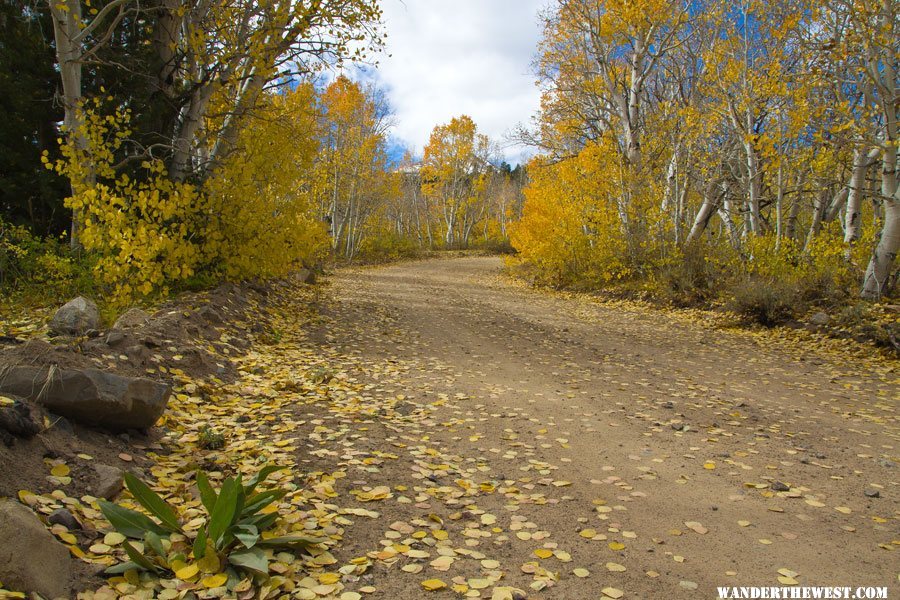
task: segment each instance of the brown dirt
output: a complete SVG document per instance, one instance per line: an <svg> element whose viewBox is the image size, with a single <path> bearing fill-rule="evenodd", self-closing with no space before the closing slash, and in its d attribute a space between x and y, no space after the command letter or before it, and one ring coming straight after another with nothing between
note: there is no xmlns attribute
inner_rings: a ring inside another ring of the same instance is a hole
<svg viewBox="0 0 900 600"><path fill-rule="evenodd" d="M54 364L62 368L99 368L125 376L146 377L167 382L215 377L222 381L233 380L237 374L231 358L241 355L250 345L248 334L263 332L262 323L248 324L244 322L248 313L265 304L268 291L259 286L225 284L209 292L183 295L159 307L145 326L121 331L115 344L108 343L110 331L103 331L92 337L50 339L43 328L37 328L30 340L11 336L5 340L6 346L0 353L0 367L25 364L42 366ZM76 454L88 454L96 462L143 474L152 462L145 456L147 450L159 451L158 439L163 432L155 429L150 432L130 431L123 435L83 426L50 414L46 416L44 430L30 440L19 439L9 448L0 443L0 496L15 496L19 489L43 494L52 491L58 484L48 478L49 464L59 459L73 466L72 482L66 491L75 497L92 493L97 483L97 474L82 461L72 460ZM0 333L8 333L6 325L0 322Z"/></svg>
<svg viewBox="0 0 900 600"><path fill-rule="evenodd" d="M323 307L329 323L312 333L323 355L352 356L360 368L349 375L375 398L403 397L411 408L428 405L428 414L409 427L402 417L370 418L362 430L345 426L328 438L337 447L398 453L381 468L354 467L344 485L406 485L410 495L429 480L450 486L459 473L492 481L508 490L446 505L420 497L415 504L386 501L364 505L384 513L377 524L356 524L348 531L339 558L346 560L380 547L387 523L442 516L453 540L484 512L497 516L497 529L464 545L501 562L502 583L528 590L531 598L598 598L606 586L624 590L627 598L712 598L720 585L778 586L779 569L792 569L801 585L889 586L891 598L898 593L898 494L898 362L876 356L862 357L833 349L805 333L723 330L703 320L703 313L658 311L627 303L601 303L585 297L531 291L500 276L500 258L460 258L336 272ZM359 584L377 583L377 598L420 598L422 580L459 574L428 571L412 574L381 564ZM559 583L543 592L529 591L532 576L521 573L520 566L532 560L559 574ZM532 552L548 543L571 554L571 562L536 558ZM423 445L433 449L450 470L423 471ZM527 531L548 533L543 541L517 539L510 527L520 515ZM315 471L332 469L336 460L328 453L304 460ZM592 541L578 534L587 527L598 532ZM579 566L592 573L584 579L571 574ZM477 577L477 563L460 574ZM624 571L609 571L606 563L622 564ZM305 405L308 418L324 417ZM454 596L446 590L433 597Z"/></svg>

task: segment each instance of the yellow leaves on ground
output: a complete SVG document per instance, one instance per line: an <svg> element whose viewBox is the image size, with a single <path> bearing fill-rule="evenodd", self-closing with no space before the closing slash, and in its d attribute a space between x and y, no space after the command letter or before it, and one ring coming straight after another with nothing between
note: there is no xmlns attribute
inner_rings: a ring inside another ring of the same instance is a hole
<svg viewBox="0 0 900 600"><path fill-rule="evenodd" d="M423 588L429 591L434 591L446 588L447 584L443 581L439 579L431 579L420 582Z"/></svg>
<svg viewBox="0 0 900 600"><path fill-rule="evenodd" d="M369 491L355 491L354 494L358 501L363 502L368 502L382 500L386 499L392 496L391 490L386 486L379 486Z"/></svg>
<svg viewBox="0 0 900 600"><path fill-rule="evenodd" d="M694 521L688 521L684 523L686 527L699 534L704 535L708 533L708 529L698 522Z"/></svg>
<svg viewBox="0 0 900 600"><path fill-rule="evenodd" d="M191 565L186 565L174 571L175 576L179 579L187 581L195 577L199 572L199 568L197 564L189 564Z"/></svg>
<svg viewBox="0 0 900 600"><path fill-rule="evenodd" d="M56 477L64 477L69 475L71 469L67 465L63 464L59 464L54 466L51 470L51 474Z"/></svg>
<svg viewBox="0 0 900 600"><path fill-rule="evenodd" d="M226 583L228 578L226 574L220 573L221 574L206 576L201 579L201 583L204 587L209 588L214 588L222 586Z"/></svg>

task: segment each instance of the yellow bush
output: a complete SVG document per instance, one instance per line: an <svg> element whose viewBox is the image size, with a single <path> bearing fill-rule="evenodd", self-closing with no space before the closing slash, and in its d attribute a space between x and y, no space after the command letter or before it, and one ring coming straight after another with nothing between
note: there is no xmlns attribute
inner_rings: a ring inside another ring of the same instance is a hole
<svg viewBox="0 0 900 600"><path fill-rule="evenodd" d="M264 108L270 116L244 129L238 148L202 186L170 180L161 160L143 161L139 180L117 170L115 159L129 133L130 112L124 109L104 116L97 101L82 112L87 148L79 148L71 140L63 145L63 158L53 165L45 158L46 165L71 179L74 194L65 203L80 219L79 243L96 257L95 276L112 291L107 301L115 307L155 293L166 293L170 287L204 272L233 279L280 276L297 263L312 263L327 247L326 229L314 216L307 177L315 149L311 87L301 87L296 93L270 99ZM52 266L59 272L66 267L61 263Z"/></svg>

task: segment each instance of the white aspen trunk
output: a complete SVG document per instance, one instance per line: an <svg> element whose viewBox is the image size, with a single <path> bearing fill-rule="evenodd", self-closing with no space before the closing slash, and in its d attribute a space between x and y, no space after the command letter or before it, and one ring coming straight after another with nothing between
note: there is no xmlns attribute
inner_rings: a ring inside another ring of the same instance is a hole
<svg viewBox="0 0 900 600"><path fill-rule="evenodd" d="M182 181L193 172L193 156L197 135L203 122L214 88L213 84L197 87L192 94L190 102L182 108L179 118L179 126L173 141L174 151L170 169L170 177L175 181Z"/></svg>
<svg viewBox="0 0 900 600"><path fill-rule="evenodd" d="M873 163L878 154L878 149L871 150L869 153L865 153L862 148L857 148L854 153L852 176L849 183L846 207L844 218L844 241L847 246L846 255L849 260L854 243L860 238L861 210L861 205L865 190L867 170Z"/></svg>
<svg viewBox="0 0 900 600"><path fill-rule="evenodd" d="M897 185L898 135L897 74L895 70L897 65L896 46L891 44L878 45L877 41L868 47L867 74L874 82L880 96L880 103L883 113L881 194L883 201L883 226L880 237L866 270L861 293L862 297L872 299L880 297L886 293L890 286L897 254L900 249L900 190ZM878 18L879 30L896 33L897 7L895 0L882 0Z"/></svg>
<svg viewBox="0 0 900 600"><path fill-rule="evenodd" d="M804 246L803 252L807 252L813 240L820 230L822 221L826 206L826 191L822 190L816 197L814 204L814 209L810 226Z"/></svg>
<svg viewBox="0 0 900 600"><path fill-rule="evenodd" d="M887 292L893 272L894 264L900 245L900 195L897 183L897 148L887 145L883 152L882 165L882 194L884 198L884 222L879 241L868 265L865 275L861 294L864 298L875 299L880 297Z"/></svg>
<svg viewBox="0 0 900 600"><path fill-rule="evenodd" d="M677 197L677 146L669 161L667 168L666 183L660 208L663 213L667 211L670 204L670 200L673 196Z"/></svg>
<svg viewBox="0 0 900 600"><path fill-rule="evenodd" d="M676 245L680 245L682 240L684 225L684 215L687 195L689 190L690 182L689 178L685 177L684 181L679 191L676 199L675 214L675 222L674 226L675 240Z"/></svg>
<svg viewBox="0 0 900 600"><path fill-rule="evenodd" d="M725 226L729 236L732 246L736 249L740 249L741 245L741 238L740 233L737 228L732 219L733 207L733 203L730 196L730 192L726 190L724 197L722 207L717 211Z"/></svg>
<svg viewBox="0 0 900 600"><path fill-rule="evenodd" d="M690 244L699 238L705 230L713 215L717 210L720 198L717 189L720 182L713 182L708 185L704 195L703 202L695 218L690 232L686 240L686 244Z"/></svg>
<svg viewBox="0 0 900 600"><path fill-rule="evenodd" d="M748 211L750 230L753 234L762 234L762 223L760 213L761 190L762 186L761 178L762 174L759 168L759 163L755 149L750 142L745 142L746 162L748 181Z"/></svg>
<svg viewBox="0 0 900 600"><path fill-rule="evenodd" d="M777 176L776 212L776 252L780 251L783 234L783 211L784 189L784 174L783 161L779 161L779 166Z"/></svg>
<svg viewBox="0 0 900 600"><path fill-rule="evenodd" d="M58 66L63 90L64 122L66 134L79 152L87 152L89 143L86 138L80 113L82 96L82 45L76 41L81 31L82 15L81 0L66 0L62 2L50 0L49 5L53 24ZM70 244L73 249L80 247L80 234L82 226L82 214L74 209L72 219L70 234ZM94 175L91 165L85 165L86 173L84 181L71 182L73 194L80 186L93 184Z"/></svg>
<svg viewBox="0 0 900 600"><path fill-rule="evenodd" d="M823 218L824 222L830 222L835 220L839 215L842 209L846 207L846 203L849 193L849 188L845 186L836 193L828 206Z"/></svg>

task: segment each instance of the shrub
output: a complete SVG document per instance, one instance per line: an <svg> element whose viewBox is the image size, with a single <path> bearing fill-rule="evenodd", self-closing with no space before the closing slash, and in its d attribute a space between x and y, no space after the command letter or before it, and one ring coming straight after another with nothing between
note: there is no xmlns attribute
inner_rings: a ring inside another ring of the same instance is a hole
<svg viewBox="0 0 900 600"><path fill-rule="evenodd" d="M715 298L718 291L718 285L723 275L721 261L714 253L714 249L701 244L693 244L677 251L659 267L651 277L648 286L650 294L677 306L693 306L706 303Z"/></svg>
<svg viewBox="0 0 900 600"><path fill-rule="evenodd" d="M361 243L358 253L358 258L365 261L380 262L387 262L407 258L412 258L418 255L420 250L415 241L408 237L399 234L391 229L383 229L365 237Z"/></svg>
<svg viewBox="0 0 900 600"><path fill-rule="evenodd" d="M726 308L752 322L758 323L767 327L771 327L784 323L793 317L799 308L800 299L796 291L787 284L774 279L745 276L729 287L728 292L729 299L726 303Z"/></svg>
<svg viewBox="0 0 900 600"><path fill-rule="evenodd" d="M97 285L92 273L93 257L71 250L64 237L57 238L53 237L40 238L24 227L11 225L0 219L0 286L6 296L14 296L19 303L29 303L44 304L79 295L91 295Z"/></svg>

